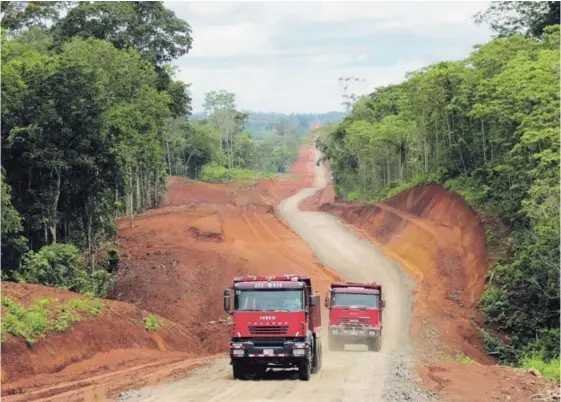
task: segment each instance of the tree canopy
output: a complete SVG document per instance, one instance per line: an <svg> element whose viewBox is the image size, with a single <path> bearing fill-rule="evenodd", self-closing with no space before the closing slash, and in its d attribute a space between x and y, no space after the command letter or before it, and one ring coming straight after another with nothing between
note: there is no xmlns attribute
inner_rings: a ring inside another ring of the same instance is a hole
<svg viewBox="0 0 561 402"><path fill-rule="evenodd" d="M559 356L559 332L559 229L559 170L560 124L559 75L560 71L559 24L542 27L537 41L537 17L526 14L532 35L513 34L476 47L475 51L466 60L433 64L413 73L401 84L378 88L355 103L351 113L344 121L318 140L318 145L329 160L339 197L349 200L378 201L418 184L431 182L442 183L460 194L484 216L500 217L511 229L507 253L495 261L496 265L491 271L481 307L488 325L508 336L508 342L503 342L489 334L485 335L487 351L498 351L503 362L515 362L529 350L551 357ZM527 13L535 6L527 6Z"/></svg>
<svg viewBox="0 0 561 402"><path fill-rule="evenodd" d="M222 90L208 95L213 107L208 120L189 121L191 99L185 83L175 80L176 68L168 63L188 53L193 42L188 22L178 18L160 2L88 2L2 2L2 76L1 91L3 103L1 116L2 162L2 261L4 279L32 281L90 293L107 292L113 266L102 252L116 233L114 219L127 214L133 223L134 214L159 205L164 194L167 175L201 178L211 168L226 169L227 173L213 176L217 180L231 179L242 171L278 173L295 158L298 142L292 142L290 151L276 142L262 143L243 133L248 115L235 110L235 95ZM219 100L224 93L230 102ZM265 152L272 156L266 164ZM62 279L72 271L72 278ZM110 250L113 259L118 251ZM86 256L81 263L80 252Z"/></svg>

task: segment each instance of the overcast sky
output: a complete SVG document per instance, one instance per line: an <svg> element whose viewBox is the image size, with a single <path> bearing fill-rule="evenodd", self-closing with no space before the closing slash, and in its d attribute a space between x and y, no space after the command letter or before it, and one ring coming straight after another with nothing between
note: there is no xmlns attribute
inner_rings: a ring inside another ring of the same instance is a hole
<svg viewBox="0 0 561 402"><path fill-rule="evenodd" d="M288 2L163 2L180 17L188 21L193 29L193 47L189 54L175 62L180 68L179 79L191 84L194 112L200 111L206 91L223 89L236 94L238 108L244 110L286 113L318 113L342 109L341 102L342 87L338 81L339 76L356 76L366 80L353 88L356 93L369 93L374 87L403 81L405 73L438 61L463 59L468 56L474 44L488 42L491 33L486 26L476 26L471 18L477 11L485 9L489 2Z"/></svg>

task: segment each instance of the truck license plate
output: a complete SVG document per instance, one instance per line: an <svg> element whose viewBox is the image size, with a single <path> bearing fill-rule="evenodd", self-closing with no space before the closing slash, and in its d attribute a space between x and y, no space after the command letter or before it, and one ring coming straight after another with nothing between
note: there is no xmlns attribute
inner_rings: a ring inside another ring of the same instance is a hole
<svg viewBox="0 0 561 402"><path fill-rule="evenodd" d="M263 351L264 355L272 355L274 354L274 350L268 349L264 349Z"/></svg>

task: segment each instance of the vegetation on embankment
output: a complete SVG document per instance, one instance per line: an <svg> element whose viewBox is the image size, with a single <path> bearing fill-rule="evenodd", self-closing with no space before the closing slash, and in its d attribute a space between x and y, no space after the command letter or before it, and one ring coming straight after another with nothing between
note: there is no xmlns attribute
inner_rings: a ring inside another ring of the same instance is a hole
<svg viewBox="0 0 561 402"><path fill-rule="evenodd" d="M115 217L136 214L161 204L168 175L218 182L260 177L285 172L297 158L301 138L295 124L283 119L262 132L259 141L244 131L248 115L236 110L235 95L224 90L207 93L205 105L205 119L190 122L191 98L186 84L175 79L174 60L188 53L194 40L190 26L159 2L7 2L2 2L2 178L2 279L44 284L92 295L104 297L111 286L119 259Z"/></svg>
<svg viewBox="0 0 561 402"><path fill-rule="evenodd" d="M488 243L499 249L491 250L494 266L488 273L485 293L479 303L490 331L485 331L485 348L502 362L518 364L539 355L547 362L559 357L559 145L559 63L560 53L558 2L544 2L537 5L524 3L496 7L494 27L502 27L503 36L481 45L465 60L435 64L410 74L401 84L379 88L356 102L351 113L341 124L319 138L317 143L330 163L338 196L347 201L377 202L412 187L427 183L440 183L459 194L478 211L483 220L495 223L489 226ZM528 34L524 36L507 29L511 21L500 7L515 7L523 17L517 22L529 25ZM500 233L496 230L502 223L509 229ZM557 15L549 11L557 6Z"/></svg>
<svg viewBox="0 0 561 402"><path fill-rule="evenodd" d="M52 298L45 298L39 297L33 300L30 306L27 308L18 303L13 298L6 296L2 296L2 308L3 312L2 316L1 333L2 342L4 342L5 334L9 333L13 335L23 337L28 344L31 345L44 338L48 332L64 332L68 330L72 324L78 322L83 318L95 317L103 311L104 305L102 301L98 299L74 299L62 304L59 300Z"/></svg>
<svg viewBox="0 0 561 402"><path fill-rule="evenodd" d="M1 330L2 374L3 392L9 392L6 384L14 385L14 383L27 377L40 374L58 373L69 365L77 364L103 353L130 350L125 360L133 360L146 353L173 352L188 354L201 349L197 337L190 329L143 310L133 305L112 300L103 300L56 288L33 284L1 282L2 302L2 323ZM77 369L78 373L84 369Z"/></svg>

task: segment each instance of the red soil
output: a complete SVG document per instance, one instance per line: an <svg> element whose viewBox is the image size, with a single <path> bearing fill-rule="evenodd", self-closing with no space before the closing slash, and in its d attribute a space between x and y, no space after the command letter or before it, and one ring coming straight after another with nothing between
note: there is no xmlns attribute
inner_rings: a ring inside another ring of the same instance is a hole
<svg viewBox="0 0 561 402"><path fill-rule="evenodd" d="M226 351L228 334L220 320L225 321L227 317L222 308L222 291L231 284L233 276L245 274L280 274L290 272L312 275L317 291L325 293L331 281L341 278L322 267L306 244L274 215L274 205L302 187L310 186L313 176L308 173L313 155L309 147L303 147L300 158L292 172L299 177L260 181L254 188L247 188L248 184L212 185L173 178L167 197L168 205L151 211L135 219L133 228L128 227L127 219L120 220L121 265L112 296L158 314L193 329L201 341L199 352L213 353ZM212 198L203 203L203 194Z"/></svg>
<svg viewBox="0 0 561 402"><path fill-rule="evenodd" d="M228 343L228 317L222 309L222 292L231 282L233 276L244 274L278 274L290 272L312 275L317 290L324 295L330 283L341 278L323 267L315 258L308 246L274 215L274 208L280 200L313 182L313 154L310 147L302 147L298 163L292 169L292 176L260 181L256 183L210 184L176 178L170 178L166 205L135 217L132 229L127 218L119 219L121 258L115 286L109 297L120 301L106 301L108 309L99 316L76 324L70 332L51 334L30 349L22 339L9 335L2 345L3 363L2 368L3 396L14 394L6 400L31 399L56 395L59 400L104 398L126 388L136 387L190 371L197 361L192 358L226 351ZM26 303L37 297L77 298L81 295L41 286L2 283L3 293ZM163 328L155 332L146 332L142 320L143 309L162 316Z"/></svg>
<svg viewBox="0 0 561 402"><path fill-rule="evenodd" d="M222 308L222 292L236 274L304 273L312 276L317 290L324 294L331 281L342 279L318 263L307 245L274 215L274 208L280 200L313 183L313 161L310 147L303 147L291 178L286 177L243 184L208 184L176 178L170 178L166 206L136 217L131 229L126 218L119 221L121 258L116 284L111 296L121 301L107 301L108 309L98 317L77 323L69 333L49 334L46 340L29 348L22 339L9 336L2 346L2 394L5 400L31 400L56 395L55 400L103 400L119 391L155 383L185 374L205 361L192 357L226 351L228 322ZM321 208L358 227L390 257L400 262L418 282L413 333L427 356L462 352L484 363L491 363L483 353L474 325L480 320L474 308L482 290L486 263L484 235L476 215L456 196L436 186L429 186L405 192L378 206L352 206L333 203L333 187L329 186L315 197L302 203L302 207L311 210L323 204ZM417 366L426 387L448 398L468 401L491 400L497 395L520 402L543 383L532 377L495 366L466 365L455 362L424 363ZM81 296L69 292L33 285L2 283L2 292L27 304L34 297L56 296L62 299ZM131 319L142 319L143 309L163 316L164 328L150 333Z"/></svg>
<svg viewBox="0 0 561 402"><path fill-rule="evenodd" d="M437 393L447 401L468 402L493 401L525 402L532 401L555 401L549 395L559 395L559 391L553 390L550 384L542 377L536 377L523 371L504 367L483 365L475 363L471 364L449 361L441 361L434 365L428 366L422 365L418 367L426 388Z"/></svg>
<svg viewBox="0 0 561 402"><path fill-rule="evenodd" d="M111 368L120 368L147 363L171 357L184 359L193 357L192 351L199 341L188 329L161 317L162 329L149 333L144 327L143 319L148 313L128 304L106 299L104 310L98 317L83 318L80 322L73 324L69 332L59 333L50 333L45 340L28 346L22 338L7 334L2 346L2 396L19 394L33 389L69 380L75 381L99 374ZM1 282L2 295L10 297L27 307L37 297L56 298L63 302L73 299L83 299L80 294L38 285Z"/></svg>
<svg viewBox="0 0 561 402"><path fill-rule="evenodd" d="M371 240L390 258L400 263L416 282L414 316L411 332L418 346L419 359L416 368L425 388L437 392L439 396L454 401L490 401L494 400L527 401L541 390L550 386L543 378L537 378L527 373L493 365L493 360L484 353L479 329L482 324L481 314L477 310L477 304L484 290L485 276L489 265L485 244L485 233L479 217L457 194L447 191L439 185L425 185L406 191L375 205L322 203L321 199L308 201L308 208L329 212L355 227L359 234ZM469 364L448 360L460 354L465 354L477 362Z"/></svg>

